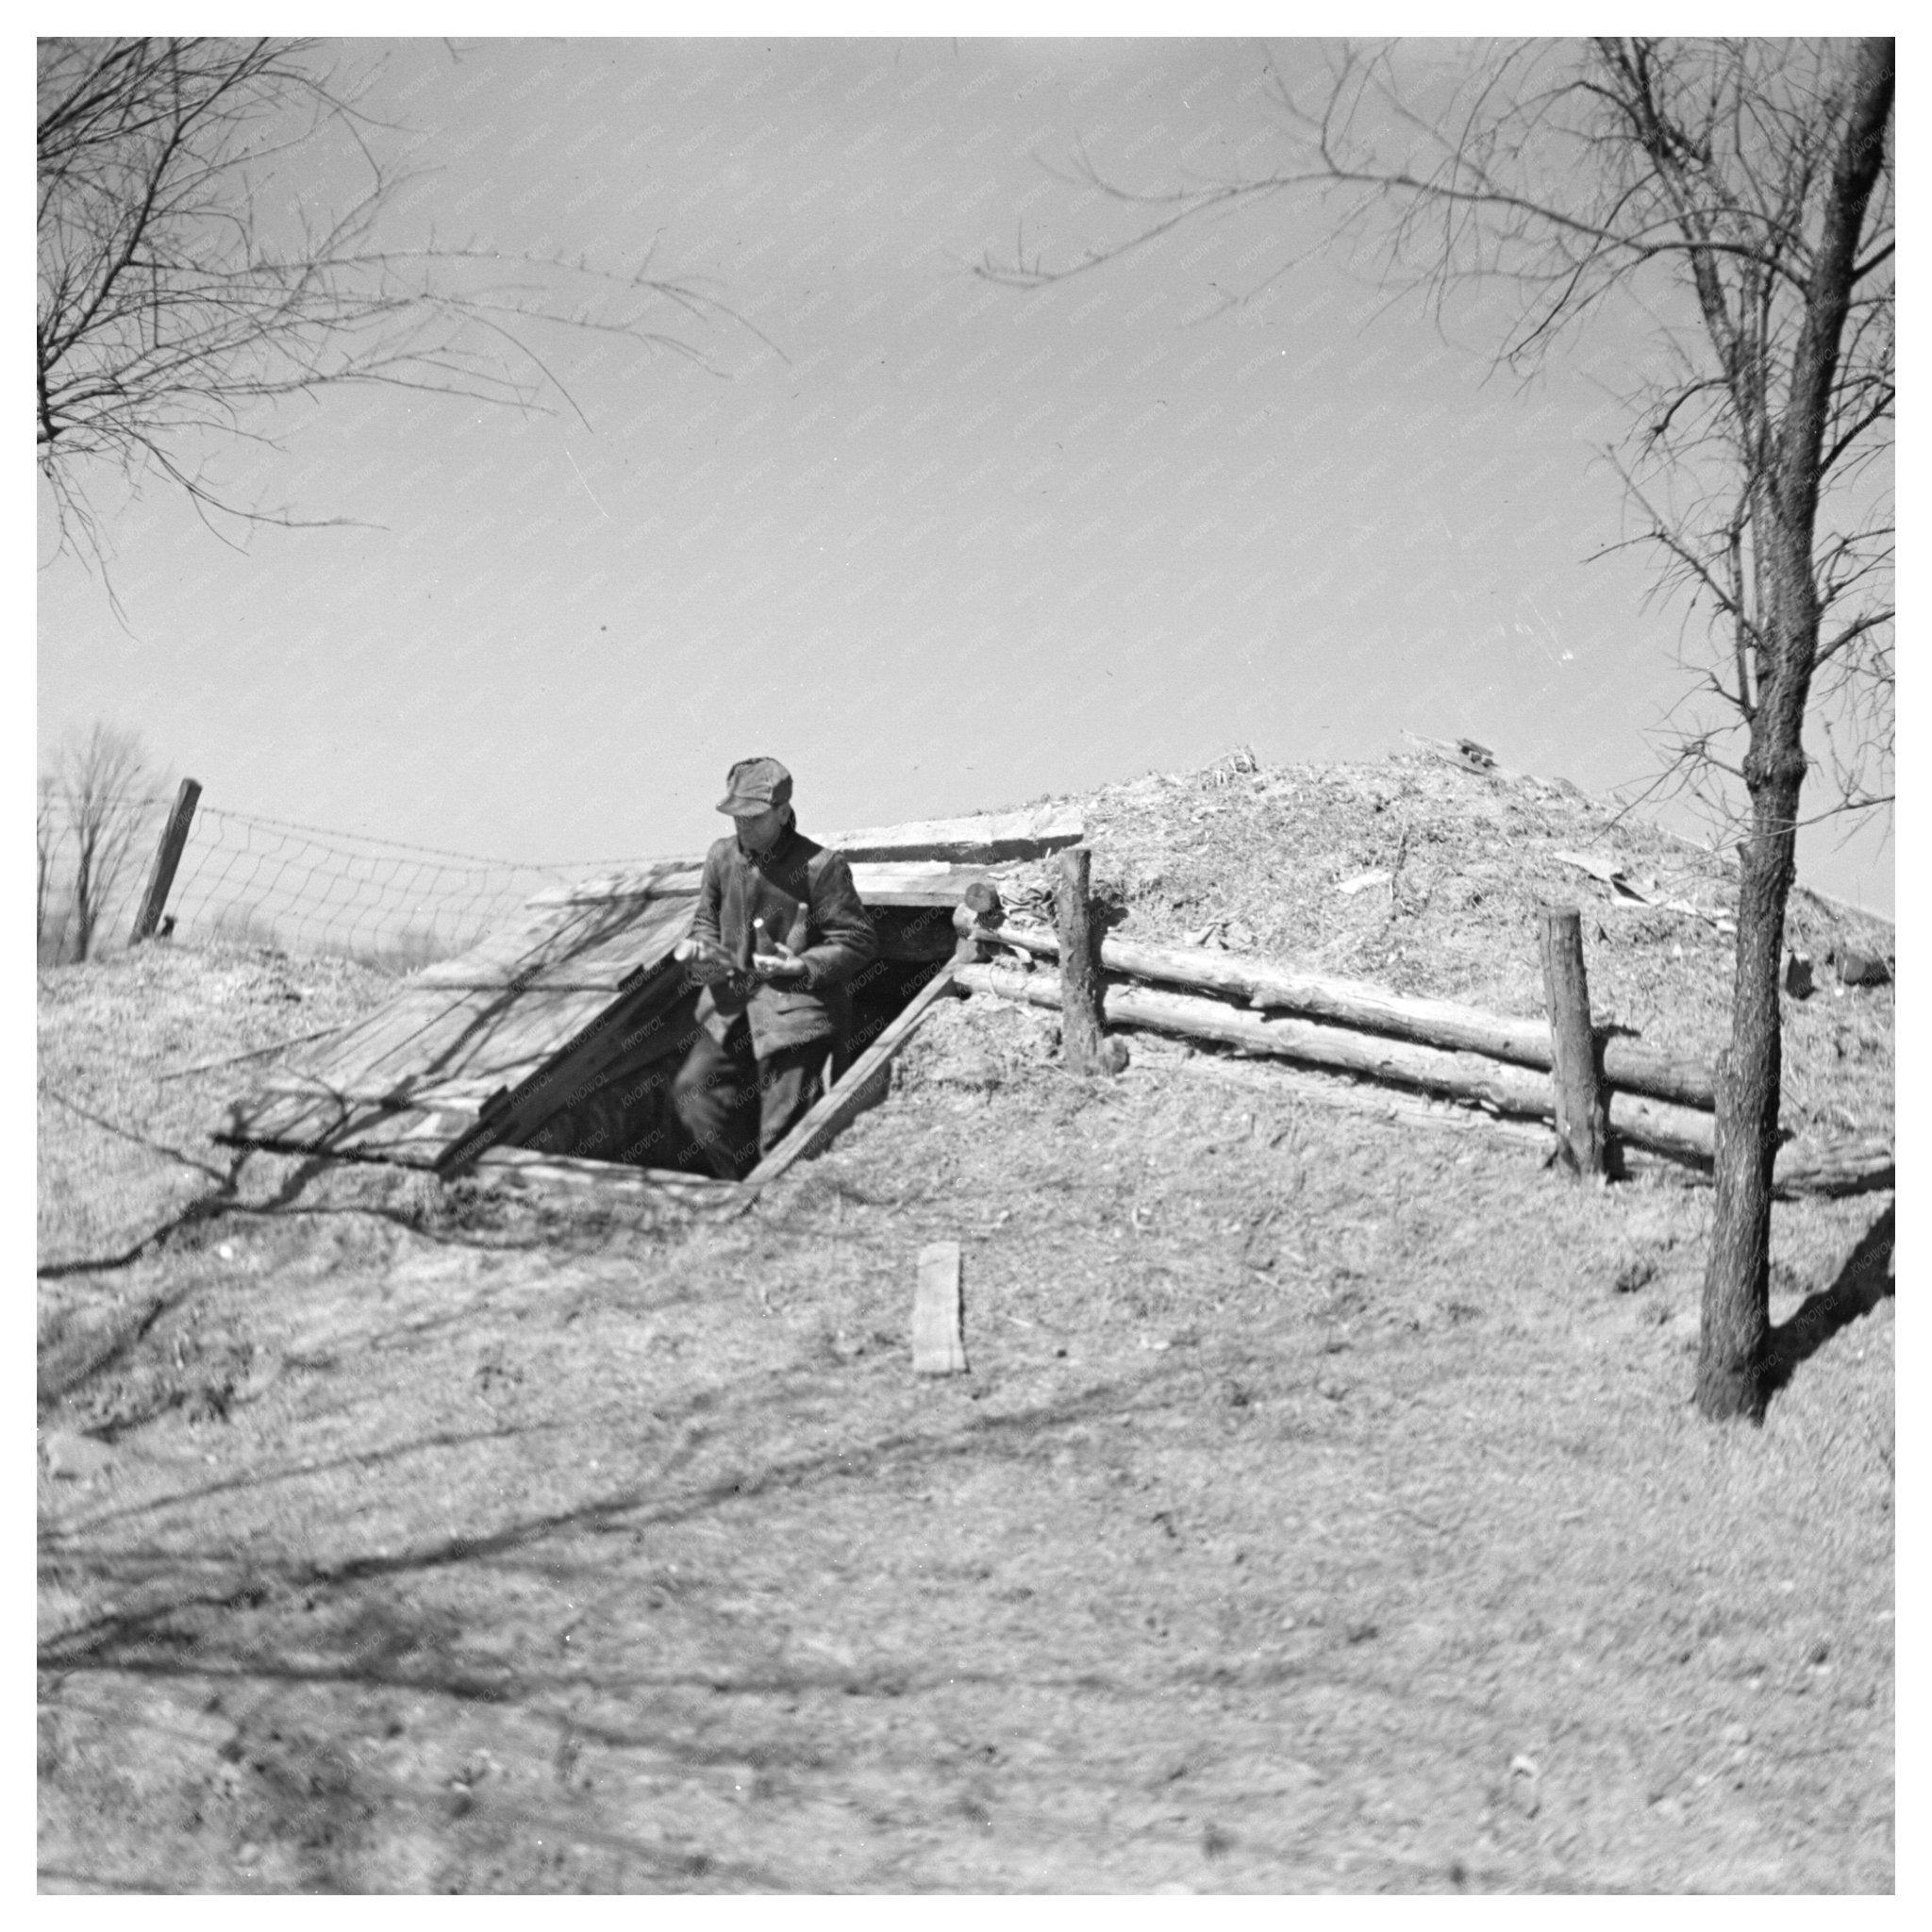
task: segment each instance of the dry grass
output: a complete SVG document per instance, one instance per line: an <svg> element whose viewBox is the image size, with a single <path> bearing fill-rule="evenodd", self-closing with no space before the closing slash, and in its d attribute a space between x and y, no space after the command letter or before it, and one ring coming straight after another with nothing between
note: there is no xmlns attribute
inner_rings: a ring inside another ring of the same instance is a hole
<svg viewBox="0 0 1932 1932"><path fill-rule="evenodd" d="M57 1462L89 1431L98 1471L42 1479L42 1865L46 1889L649 1890L1889 1890L1892 1882L1892 1305L1886 1296L1802 1361L1761 1430L1706 1428L1688 1407L1707 1192L1665 1173L1599 1192L1545 1173L1537 1149L1487 1133L1397 1129L1150 1044L1118 1083L1073 1082L1043 1058L1050 1016L980 1003L943 1009L914 1044L893 1098L733 1225L652 1228L573 1202L534 1208L399 1175L256 1157L232 1174L198 1137L233 1075L155 1083L151 1073L296 1031L261 961L158 953L42 978L43 1267L121 1253L214 1186L127 1131L224 1170L225 1204L125 1263L42 1280L43 1417ZM1428 780L1390 771L1274 774L1193 833L1099 799L1101 865L1150 935L1247 920L1257 946L1517 1011L1536 835L1465 827L1450 795L1435 804L1442 875L1421 911L1374 913L1331 882L1387 859L1373 789ZM1890 1119L1890 989L1795 1009L1796 1105ZM1682 924L1644 941L1623 913L1591 942L1593 988L1707 1052L1698 1016L1722 985ZM965 1244L971 1376L922 1383L908 1373L913 1256L939 1237ZM1781 1206L1774 1319L1833 1281L1882 1202ZM325 995L346 1010L380 983L343 979Z"/></svg>

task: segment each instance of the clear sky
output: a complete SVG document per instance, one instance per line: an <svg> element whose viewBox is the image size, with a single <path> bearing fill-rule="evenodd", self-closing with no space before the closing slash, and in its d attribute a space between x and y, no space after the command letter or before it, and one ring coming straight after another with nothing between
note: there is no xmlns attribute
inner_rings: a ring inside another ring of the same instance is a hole
<svg viewBox="0 0 1932 1932"><path fill-rule="evenodd" d="M1107 175L1147 189L1263 163L1278 127L1263 71L1318 60L1313 42L741 41L365 42L334 49L346 73L375 72L365 107L409 132L381 137L425 176L396 216L454 240L658 269L699 280L754 327L680 325L709 365L557 329L530 337L573 400L530 416L405 391L365 390L288 408L266 424L282 447L239 446L222 460L228 489L349 525L219 541L164 488L110 507L119 624L100 579L41 536L38 718L42 747L99 716L141 729L158 762L231 809L522 860L616 859L701 847L730 760L771 752L792 766L807 830L995 808L1251 746L1267 761L1381 757L1411 731L1481 739L1506 764L1605 789L1656 770L1649 732L1684 691L1677 610L1650 604L1641 560L1584 561L1620 531L1620 488L1596 453L1622 426L1614 397L1638 339L1615 318L1556 358L1531 389L1488 374L1479 315L1459 348L1318 242L1323 210L1277 199L1034 293L976 280L972 263L1040 245L1063 261L1128 231L1124 211L1055 175L1082 148ZM1807 834L1800 870L1811 884L1890 910L1890 843ZM301 187L318 208L348 189L350 171L311 159Z"/></svg>

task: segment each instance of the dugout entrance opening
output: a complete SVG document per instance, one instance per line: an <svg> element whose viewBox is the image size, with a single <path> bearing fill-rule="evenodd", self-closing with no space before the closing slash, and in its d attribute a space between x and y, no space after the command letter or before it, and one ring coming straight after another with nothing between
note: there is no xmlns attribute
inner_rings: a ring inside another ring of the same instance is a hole
<svg viewBox="0 0 1932 1932"><path fill-rule="evenodd" d="M487 1172L542 1187L568 1180L618 1186L618 1191L741 1202L744 1189L716 1177L677 1118L670 1090L693 1040L699 989L676 956L693 913L702 867L687 858L544 889L470 951L408 975L391 999L345 1029L296 1050L229 1105L212 1138L231 1144L427 1169L446 1178ZM1004 903L1043 890L1043 860L1083 836L1078 814L1053 806L885 829L839 839L879 938L879 955L852 981L853 1024L848 1065L824 1102L749 1178L756 1183L819 1145L888 1091L891 1058L952 981L945 969L958 943L955 914L991 892Z"/></svg>
<svg viewBox="0 0 1932 1932"><path fill-rule="evenodd" d="M640 984L592 1029L594 1037L561 1052L521 1090L491 1097L473 1134L453 1145L438 1168L449 1176L467 1172L490 1147L520 1149L546 1159L594 1163L638 1172L717 1178L711 1164L677 1113L673 1086L698 1034L696 1010L700 990L673 959L656 976ZM869 1070L863 1063L933 981L955 948L950 908L873 907L881 952L851 983L852 1025L844 1053L833 1063L822 1104L857 1074L874 1076L847 1093L836 1122L825 1122L817 1143L887 1094L891 1061Z"/></svg>

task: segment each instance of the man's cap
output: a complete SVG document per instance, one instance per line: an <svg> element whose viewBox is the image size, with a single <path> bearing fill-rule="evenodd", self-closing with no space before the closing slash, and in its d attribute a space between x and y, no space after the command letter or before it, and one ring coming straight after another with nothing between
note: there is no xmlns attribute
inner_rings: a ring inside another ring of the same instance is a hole
<svg viewBox="0 0 1932 1932"><path fill-rule="evenodd" d="M749 816L790 803L792 788L791 774L777 760L771 758L753 758L734 763L727 776L727 792L716 809L727 815Z"/></svg>

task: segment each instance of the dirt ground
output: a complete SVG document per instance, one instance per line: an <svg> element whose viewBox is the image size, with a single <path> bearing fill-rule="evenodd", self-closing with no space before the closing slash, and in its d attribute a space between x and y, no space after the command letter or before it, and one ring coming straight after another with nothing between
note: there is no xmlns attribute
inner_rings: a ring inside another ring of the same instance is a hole
<svg viewBox="0 0 1932 1932"><path fill-rule="evenodd" d="M212 1146L206 1132L256 1063L184 1071L348 1019L394 983L341 962L161 947L40 975L40 1864L45 1891L1890 1891L1893 1883L1893 1303L1881 1257L1890 1195L1777 1208L1773 1318L1811 1338L1761 1428L1708 1428L1689 1407L1708 1189L1662 1165L1604 1191L1548 1171L1540 1147L1484 1124L1404 1125L1317 1103L1261 1066L1139 1039L1118 1081L1075 1081L1054 1065L1052 1015L982 999L941 1008L903 1061L893 1095L738 1221L720 1226ZM1156 775L1090 800L1098 877L1137 932L1167 938L1225 921L1227 942L1511 1011L1538 1010L1534 900L1560 887L1584 904L1593 997L1650 1040L1708 1054L1723 1039L1724 868L1554 786L1485 780L1412 759L1346 770ZM1803 1134L1890 1124L1892 989L1838 990L1823 969L1817 994L1790 1008L1790 1125ZM969 1375L914 1378L908 1323L917 1249L941 1238L965 1250ZM1702 914L1620 909L1554 851L1613 849ZM1805 904L1792 932L1821 961L1846 922Z"/></svg>

